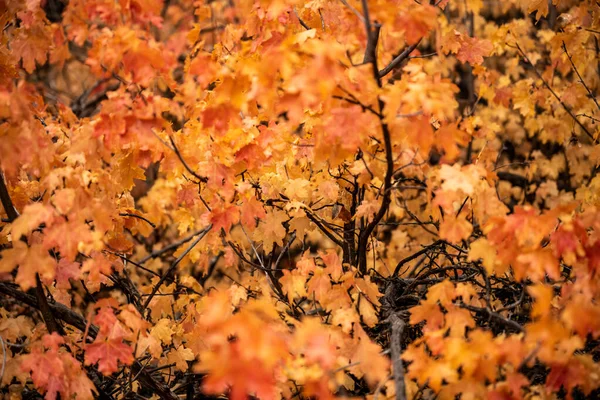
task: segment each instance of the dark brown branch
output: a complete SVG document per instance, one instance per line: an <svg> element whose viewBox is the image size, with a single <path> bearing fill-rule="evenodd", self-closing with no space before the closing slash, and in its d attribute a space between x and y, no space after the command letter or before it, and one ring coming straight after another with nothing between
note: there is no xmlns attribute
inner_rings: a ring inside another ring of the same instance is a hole
<svg viewBox="0 0 600 400"><path fill-rule="evenodd" d="M62 326L58 322L55 317L47 300L45 292L38 274L36 274L36 286L35 291L41 314L49 333L57 333L64 337L65 332Z"/></svg>
<svg viewBox="0 0 600 400"><path fill-rule="evenodd" d="M514 186L519 186L517 187L525 188L529 186L532 182L530 182L527 178L520 175L508 172L498 172L497 175L500 180L503 180L509 182Z"/></svg>
<svg viewBox="0 0 600 400"><path fill-rule="evenodd" d="M255 263L250 260L246 257L244 255L241 251L233 242L229 241L227 241L227 243L234 252L240 259L254 268L261 270L266 270L262 266Z"/></svg>
<svg viewBox="0 0 600 400"><path fill-rule="evenodd" d="M49 304L53 314L63 321L83 332L86 332L86 328L88 324L84 317L61 304ZM169 387L155 380L151 375L146 372L142 372L139 379L143 386L158 394L160 398L170 400L178 400L178 396L173 393ZM0 282L0 292L34 308L39 309L39 303L35 297L21 291L17 286L4 282ZM91 323L87 331L89 336L93 339L97 336L99 329ZM133 372L137 373L141 370L142 366L138 361L134 361L132 368Z"/></svg>
<svg viewBox="0 0 600 400"><path fill-rule="evenodd" d="M186 170L193 176L201 182L207 182L208 178L197 174L194 170L190 167L182 156L172 137L173 136L169 136L169 139L172 146L173 146L173 150L180 161Z"/></svg>
<svg viewBox="0 0 600 400"><path fill-rule="evenodd" d="M389 317L389 321L391 325L391 354L393 369L393 373L396 392L396 400L406 400L406 393L403 362L401 358L402 350L402 344L401 344L404 331L407 323L398 315L400 314L394 312Z"/></svg>
<svg viewBox="0 0 600 400"><path fill-rule="evenodd" d="M12 222L19 217L19 214L15 208L8 192L8 189L5 183L4 178L2 171L0 171L0 200L6 213L8 218L8 222Z"/></svg>
<svg viewBox="0 0 600 400"><path fill-rule="evenodd" d="M218 31L225 29L226 25L214 25L216 26L205 27L207 28L202 28L199 33L200 33L200 35L208 33L210 33Z"/></svg>
<svg viewBox="0 0 600 400"><path fill-rule="evenodd" d="M280 263L284 255L288 250L296 238L296 232L293 232L290 237L288 241L284 247L281 251L274 264L272 268L272 270L277 270Z"/></svg>
<svg viewBox="0 0 600 400"><path fill-rule="evenodd" d="M147 309L149 304L160 288L165 281L178 265L210 230L212 227L212 223L202 230L197 239L193 241L190 245L173 263L163 275L160 279L158 283L153 287L152 291L144 303L142 308Z"/></svg>
<svg viewBox="0 0 600 400"><path fill-rule="evenodd" d="M377 54L377 46L379 38L381 26L380 24L375 23L371 30L367 32L368 36L367 45L363 61L363 64L372 63L376 60Z"/></svg>
<svg viewBox="0 0 600 400"><path fill-rule="evenodd" d="M463 308L473 312L487 314L491 317L502 323L506 326L518 332L524 332L525 330L523 326L516 322L507 318L496 312L495 312L488 308L484 308L472 306L462 303L458 305Z"/></svg>
<svg viewBox="0 0 600 400"><path fill-rule="evenodd" d="M405 60L409 58L410 53L415 50L420 43L421 39L414 44L409 46L396 57L385 67L379 71L379 78L383 78L398 66Z"/></svg>
<svg viewBox="0 0 600 400"><path fill-rule="evenodd" d="M59 303L52 303L54 304L49 304L50 308L55 316L70 325L84 332L85 330L87 322L82 316L74 312L65 306ZM40 307L37 298L20 290L19 287L13 284L5 282L0 282L0 293L11 297L20 302L28 305L39 310ZM89 334L93 339L98 334L98 328L92 325L89 330Z"/></svg>
<svg viewBox="0 0 600 400"><path fill-rule="evenodd" d="M394 171L394 165L391 135L388 126L380 116L380 124L384 141L386 160L386 171L383 188L383 197L381 206L378 212L373 219L359 235L357 252L358 258L358 269L364 275L367 271L367 248L370 236L387 211L391 202L391 193L392 179ZM378 36L373 35L369 14L367 1L363 0L362 2L365 19L365 26L369 40L374 41L378 40ZM382 87L381 80L378 67L376 53L370 60L373 71L373 76L379 88ZM378 98L379 112L382 116L385 105L381 98ZM376 49L376 43L367 47L367 49Z"/></svg>
<svg viewBox="0 0 600 400"><path fill-rule="evenodd" d="M55 332L64 335L64 330L56 320L48 303L44 289L40 280L39 275L36 274L36 292L37 300L40 306L38 307L41 312L44 321L49 332L53 333ZM0 172L0 199L10 222L14 221L19 217L19 213L16 210L9 195L7 187L4 181L4 176L1 170ZM20 240L20 238L12 238L15 240Z"/></svg>
<svg viewBox="0 0 600 400"><path fill-rule="evenodd" d="M203 229L196 231L188 236L181 239L168 245L161 249L154 251L139 261L135 265L143 264L147 261L152 258L156 258L169 251L176 249L183 244L187 243L196 236L204 231L205 227Z"/></svg>
<svg viewBox="0 0 600 400"><path fill-rule="evenodd" d="M442 240L438 240L433 243L429 245L409 256L408 256L399 262L398 263L394 271L393 276L395 276L399 273L402 266L411 261L426 253L432 249L444 243L444 241Z"/></svg>
<svg viewBox="0 0 600 400"><path fill-rule="evenodd" d="M146 218L140 215L135 214L131 213L121 213L118 215L125 217L130 217L139 219L149 224L152 228L156 229L156 225L152 222Z"/></svg>
<svg viewBox="0 0 600 400"><path fill-rule="evenodd" d="M343 248L344 247L344 243L333 235L326 227L310 212L308 212L308 210L304 210L306 211L306 215L325 235L337 245Z"/></svg>
<svg viewBox="0 0 600 400"><path fill-rule="evenodd" d="M305 28L307 30L311 30L311 29L301 18L297 12L296 8L294 7L293 11L299 22L301 26Z"/></svg>

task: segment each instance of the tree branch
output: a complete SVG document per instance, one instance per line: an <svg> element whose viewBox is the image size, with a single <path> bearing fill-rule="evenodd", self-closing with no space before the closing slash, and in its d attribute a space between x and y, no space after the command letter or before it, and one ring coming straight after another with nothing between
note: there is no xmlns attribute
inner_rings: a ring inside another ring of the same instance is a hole
<svg viewBox="0 0 600 400"><path fill-rule="evenodd" d="M404 331L406 327L406 322L400 317L398 313L394 312L389 316L389 321L391 325L391 354L393 369L393 373L396 392L396 400L406 400L406 392L404 376L404 369L401 357L402 351L402 347L401 343Z"/></svg>
<svg viewBox="0 0 600 400"><path fill-rule="evenodd" d="M391 193L392 179L394 171L394 165L391 135L388 127L383 118L385 104L378 96L378 106L381 117L379 117L384 141L387 168L384 180L382 204L378 212L371 222L367 226L359 235L357 254L359 263L358 268L363 275L367 272L367 256L366 252L369 239L371 234L379 223L387 211L391 202ZM365 18L365 27L367 31L368 41L377 41L379 37L374 35L372 31L367 0L362 0L363 10ZM372 65L374 79L380 89L382 86L377 61L376 52L369 59ZM375 52L377 44L371 44L367 43L367 50L372 49L371 51Z"/></svg>
<svg viewBox="0 0 600 400"><path fill-rule="evenodd" d="M409 46L396 57L385 67L379 71L379 79L384 77L398 66L405 60L409 58L410 53L415 50L421 41L421 39L414 44Z"/></svg>
<svg viewBox="0 0 600 400"><path fill-rule="evenodd" d="M12 222L19 217L19 214L15 208L10 197L4 178L3 172L0 169L0 200L6 213L8 218L8 222Z"/></svg>
<svg viewBox="0 0 600 400"><path fill-rule="evenodd" d="M48 330L51 333L55 332L64 335L64 331L62 327L55 319L47 300L46 295L38 274L36 274L36 294L40 312ZM15 208L9 195L7 187L4 180L4 175L0 169L0 199L4 209L8 217L9 222L16 220L19 216L19 214ZM20 240L20 238L13 238L13 240Z"/></svg>
<svg viewBox="0 0 600 400"><path fill-rule="evenodd" d="M402 266L411 261L415 259L421 255L438 246L439 245L444 243L444 241L442 240L438 240L433 243L429 245L409 256L408 256L400 261L397 265L392 276L397 276Z"/></svg>
<svg viewBox="0 0 600 400"><path fill-rule="evenodd" d="M571 110L560 98L548 83L543 77L529 58L519 45L517 41L515 43L518 50L521 54L524 59L530 64L534 72L544 85L556 99L560 103L563 108L571 117L581 128L592 140L595 144L596 140L594 137L589 131L573 113Z"/></svg>
<svg viewBox="0 0 600 400"><path fill-rule="evenodd" d="M562 47L569 60L572 67L578 77L580 81L599 110L600 110L600 105L597 100L595 95L594 94L585 82L583 78L576 67L572 59L572 58L567 49L565 42L563 40L562 45Z"/></svg>
<svg viewBox="0 0 600 400"><path fill-rule="evenodd" d="M157 381L147 372L142 370L142 364L136 360L131 367L134 374L140 373L139 380L142 385L157 394L160 398L168 400L179 400L178 396L166 385ZM84 317L61 304L49 304L53 314L63 321L85 333L88 323ZM39 303L35 297L21 291L17 286L4 282L0 282L0 292L34 308L39 309ZM91 323L87 331L89 336L93 339L97 336L99 329Z"/></svg>
<svg viewBox="0 0 600 400"><path fill-rule="evenodd" d="M150 294L147 298L142 307L142 308L146 310L149 304L160 288L169 275L174 271L177 266L189 253L199 242L210 230L212 228L212 224L210 224L205 228L203 229L197 239L193 241L190 245L173 263L160 279L158 283L154 287Z"/></svg>

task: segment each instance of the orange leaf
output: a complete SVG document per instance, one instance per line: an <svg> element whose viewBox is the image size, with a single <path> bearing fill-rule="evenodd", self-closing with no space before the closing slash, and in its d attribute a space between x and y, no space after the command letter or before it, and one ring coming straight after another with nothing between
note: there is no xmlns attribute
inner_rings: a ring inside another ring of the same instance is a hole
<svg viewBox="0 0 600 400"><path fill-rule="evenodd" d="M85 364L90 365L98 363L98 370L105 375L109 375L119 370L118 363L119 362L129 366L134 360L133 353L133 349L119 338L112 339L106 338L102 339L98 337L93 343L86 346L85 357Z"/></svg>

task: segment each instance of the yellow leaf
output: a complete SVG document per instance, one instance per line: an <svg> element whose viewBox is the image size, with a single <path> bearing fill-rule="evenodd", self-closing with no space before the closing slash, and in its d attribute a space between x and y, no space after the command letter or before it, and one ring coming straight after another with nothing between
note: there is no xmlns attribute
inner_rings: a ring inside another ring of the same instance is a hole
<svg viewBox="0 0 600 400"><path fill-rule="evenodd" d="M162 343L167 345L171 343L174 332L171 327L173 325L173 321L167 318L163 318L157 322L155 326L151 329L150 334L155 338L161 341Z"/></svg>
<svg viewBox="0 0 600 400"><path fill-rule="evenodd" d="M363 297L359 297L359 311L364 323L369 327L373 327L377 324L378 320L377 312L370 302Z"/></svg>
<svg viewBox="0 0 600 400"><path fill-rule="evenodd" d="M193 361L195 358L193 351L184 347L182 344L176 350L172 350L168 353L167 358L167 362L171 364L175 362L175 368L180 371L187 371L188 367L187 361Z"/></svg>
<svg viewBox="0 0 600 400"><path fill-rule="evenodd" d="M302 32L295 35L294 39L294 43L301 44L305 42L310 38L314 38L316 34L316 29L309 29L311 30L306 30Z"/></svg>
<svg viewBox="0 0 600 400"><path fill-rule="evenodd" d="M295 299L303 297L307 295L306 285L307 276L302 274L299 270L295 269L290 272L289 270L283 270L283 276L279 280L282 286L283 291L286 296L291 303Z"/></svg>
<svg viewBox="0 0 600 400"><path fill-rule="evenodd" d="M489 276L495 273L495 269L498 262L496 257L497 253L495 248L491 245L487 239L483 238L479 238L470 244L470 248L468 256L468 261L472 262L481 259L484 267Z"/></svg>

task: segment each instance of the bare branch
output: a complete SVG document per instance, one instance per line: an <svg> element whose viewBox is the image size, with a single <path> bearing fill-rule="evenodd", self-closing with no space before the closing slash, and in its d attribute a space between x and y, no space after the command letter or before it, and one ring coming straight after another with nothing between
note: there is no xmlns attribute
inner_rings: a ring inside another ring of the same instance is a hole
<svg viewBox="0 0 600 400"><path fill-rule="evenodd" d="M598 109L600 110L600 105L597 100L596 97L591 90L587 85L575 65L570 54L569 53L566 46L565 42L563 40L562 45L562 47L569 60L572 67L576 74L579 78L580 82L584 87L588 93L590 97L594 102Z"/></svg>
<svg viewBox="0 0 600 400"><path fill-rule="evenodd" d="M149 295L143 305L143 309L147 309L149 304L169 275L173 272L178 265L200 241L210 230L212 227L212 223L202 230L197 239L193 241L187 249L179 256L162 276L159 281L154 287Z"/></svg>
<svg viewBox="0 0 600 400"><path fill-rule="evenodd" d="M401 343L404 331L406 327L406 323L399 315L399 313L394 312L389 317L389 321L391 325L391 354L393 369L393 373L396 392L396 400L406 400L406 392L404 376L404 369L401 356L402 352L402 347Z"/></svg>
<svg viewBox="0 0 600 400"><path fill-rule="evenodd" d="M544 85L551 93L561 105L563 108L571 117L581 128L593 141L595 144L596 140L594 137L580 120L575 116L571 110L560 98L540 73L530 59L522 49L516 41L515 43L518 50L521 54L524 59L530 64L534 72L543 83Z"/></svg>
<svg viewBox="0 0 600 400"><path fill-rule="evenodd" d="M0 200L6 213L8 217L8 222L12 222L19 217L19 213L15 208L9 195L7 187L4 180L4 175L0 169Z"/></svg>
<svg viewBox="0 0 600 400"><path fill-rule="evenodd" d="M390 62L386 67L379 71L379 79L384 77L398 66L405 60L410 58L412 58L408 56L415 50L420 43L421 39L416 43L409 46Z"/></svg>

